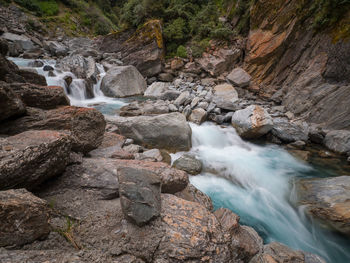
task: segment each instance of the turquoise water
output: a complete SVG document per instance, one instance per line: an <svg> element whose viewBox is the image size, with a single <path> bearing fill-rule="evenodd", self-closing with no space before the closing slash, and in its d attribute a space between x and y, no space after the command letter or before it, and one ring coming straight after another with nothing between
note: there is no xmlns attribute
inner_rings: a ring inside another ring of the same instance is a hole
<svg viewBox="0 0 350 263"><path fill-rule="evenodd" d="M299 177L326 176L330 173L315 168L292 157L288 152L276 145L269 145L261 146L245 142L238 136L233 128L223 128L210 124L205 124L201 126L191 125L193 132L193 147L191 151L204 163L204 170L202 174L191 178L191 183L211 197L216 208L225 207L240 215L242 224L252 226L263 238L266 243L277 241L285 244L295 249L299 249L318 254L331 263L341 263L350 262L350 240L334 233L320 228L316 222L312 222L305 216L304 207L294 205L293 181Z"/></svg>

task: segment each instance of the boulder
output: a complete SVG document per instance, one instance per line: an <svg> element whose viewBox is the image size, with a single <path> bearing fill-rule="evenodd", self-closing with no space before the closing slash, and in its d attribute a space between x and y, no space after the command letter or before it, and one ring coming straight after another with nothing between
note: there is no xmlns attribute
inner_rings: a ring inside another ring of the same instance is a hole
<svg viewBox="0 0 350 263"><path fill-rule="evenodd" d="M2 121L14 116L19 116L23 115L26 111L25 107L23 103L19 97L14 93L7 83L0 81L0 121Z"/></svg>
<svg viewBox="0 0 350 263"><path fill-rule="evenodd" d="M251 77L246 71L241 68L236 68L231 71L231 73L227 76L227 80L234 85L238 87L243 88L248 87L252 78Z"/></svg>
<svg viewBox="0 0 350 263"><path fill-rule="evenodd" d="M148 100L147 101L141 102L135 101L127 105L122 107L120 110L120 116L130 116L149 115L155 115L169 113L169 109L168 105L165 101L161 100L154 101Z"/></svg>
<svg viewBox="0 0 350 263"><path fill-rule="evenodd" d="M27 106L31 107L35 107L43 109L52 109L58 106L66 105L70 105L70 102L67 96L66 96L63 88L58 86L42 86L31 84L25 84L15 83L10 85L11 89L16 93Z"/></svg>
<svg viewBox="0 0 350 263"><path fill-rule="evenodd" d="M186 154L184 155L181 156L181 157L174 161L173 166L178 169L182 170L192 175L196 175L202 172L202 163L194 157L190 155Z"/></svg>
<svg viewBox="0 0 350 263"><path fill-rule="evenodd" d="M154 82L148 87L144 93L145 98L146 97L155 98L161 98L169 89L170 83L166 82Z"/></svg>
<svg viewBox="0 0 350 263"><path fill-rule="evenodd" d="M25 82L34 84L38 85L45 86L47 85L46 78L35 71L36 72L32 71L23 69L20 69L15 73L21 76L25 81ZM11 82L13 82L12 80Z"/></svg>
<svg viewBox="0 0 350 263"><path fill-rule="evenodd" d="M118 127L120 134L128 138L132 138L135 142L151 148L165 149L173 152L180 151L188 151L191 147L191 129L183 115L179 113L171 113L155 116L122 117L113 118L111 121Z"/></svg>
<svg viewBox="0 0 350 263"><path fill-rule="evenodd" d="M180 58L176 58L172 59L170 66L171 70L175 70L174 71L181 69L184 65L184 61Z"/></svg>
<svg viewBox="0 0 350 263"><path fill-rule="evenodd" d="M179 107L179 106L183 105L187 98L188 99L190 95L191 94L187 91L182 92L179 96L178 96L174 102L175 105Z"/></svg>
<svg viewBox="0 0 350 263"><path fill-rule="evenodd" d="M227 110L236 110L235 103L238 99L238 94L234 87L232 85L228 84L220 84L222 85L218 85L213 88L213 95L212 102L216 104L217 106L218 107Z"/></svg>
<svg viewBox="0 0 350 263"><path fill-rule="evenodd" d="M15 120L9 121L4 125L0 127L0 134L14 135L29 130L45 130L49 129L54 130L65 130L70 132L72 143L72 149L79 152L86 153L98 147L102 142L106 124L104 117L101 113L94 109L90 108L83 108L68 106L64 106L59 108L50 110L42 110L34 108L27 108L27 116L22 117Z"/></svg>
<svg viewBox="0 0 350 263"><path fill-rule="evenodd" d="M297 182L297 191L299 203L307 206L306 210L309 215L320 220L323 225L330 227L346 235L350 235L350 202L349 204L350 196L349 188L350 186L350 176L340 176L340 177L316 179L304 179Z"/></svg>
<svg viewBox="0 0 350 263"><path fill-rule="evenodd" d="M344 154L350 152L350 131L346 130L335 130L327 133L325 138L324 141L325 146L329 149L336 152Z"/></svg>
<svg viewBox="0 0 350 263"><path fill-rule="evenodd" d="M165 72L164 73L160 73L158 76L158 80L160 81L167 82L171 82L175 79L174 78L173 74Z"/></svg>
<svg viewBox="0 0 350 263"><path fill-rule="evenodd" d="M249 139L258 138L268 133L273 127L273 122L271 117L266 110L259 106L255 105L252 105L244 109L237 111L233 114L232 119L232 124L235 129L239 135L243 138Z"/></svg>
<svg viewBox="0 0 350 263"><path fill-rule="evenodd" d="M118 67L114 67L108 70L102 81L101 85L101 89L103 93L107 96L112 97L125 97L139 95L143 94L146 89L147 85L146 81L143 77L134 66L120 66Z"/></svg>
<svg viewBox="0 0 350 263"><path fill-rule="evenodd" d="M47 203L43 200L35 196L23 188L15 190L0 191L0 247L7 246L18 246L33 242L33 241L47 237L50 232L49 217L49 208Z"/></svg>
<svg viewBox="0 0 350 263"><path fill-rule="evenodd" d="M274 126L271 132L275 136L282 141L286 143L289 143L297 141L307 141L308 139L308 127L306 123L293 123L286 121L280 121L276 120L274 123Z"/></svg>
<svg viewBox="0 0 350 263"><path fill-rule="evenodd" d="M48 41L46 44L46 48L50 53L53 56L61 57L62 56L66 56L68 54L69 50L66 46L56 41Z"/></svg>
<svg viewBox="0 0 350 263"><path fill-rule="evenodd" d="M139 226L143 226L160 215L161 205L160 195L161 191L161 182L158 176L148 170L143 170L126 167L120 167L118 171L119 188L120 200L124 216L131 222Z"/></svg>
<svg viewBox="0 0 350 263"><path fill-rule="evenodd" d="M41 130L43 131L29 131L13 136L0 139L0 189L20 188L23 187L31 189L48 179L58 175L62 173L69 161L69 157L72 144L69 136L65 133L53 131Z"/></svg>
<svg viewBox="0 0 350 263"><path fill-rule="evenodd" d="M200 204L208 210L208 211L213 212L214 209L212 201L210 197L201 191L191 184L188 184L185 189L176 193L175 192L175 196L191 202L196 202Z"/></svg>
<svg viewBox="0 0 350 263"><path fill-rule="evenodd" d="M34 44L33 43L30 38L24 35L19 35L8 32L7 32L3 34L2 35L1 37L13 43L13 45L17 45L19 48L20 52L34 50L35 48Z"/></svg>
<svg viewBox="0 0 350 263"><path fill-rule="evenodd" d="M121 60L127 65L133 65L140 71L143 76L150 77L157 75L162 71L162 64L164 57L164 49L162 33L162 26L160 20L150 20L135 31L131 30L107 35L102 39L99 47L102 52L117 53L121 53Z"/></svg>
<svg viewBox="0 0 350 263"><path fill-rule="evenodd" d="M203 109L202 108L198 108L193 110L192 111L189 117L189 121L193 122L194 123L199 125L206 121L207 116L207 112Z"/></svg>

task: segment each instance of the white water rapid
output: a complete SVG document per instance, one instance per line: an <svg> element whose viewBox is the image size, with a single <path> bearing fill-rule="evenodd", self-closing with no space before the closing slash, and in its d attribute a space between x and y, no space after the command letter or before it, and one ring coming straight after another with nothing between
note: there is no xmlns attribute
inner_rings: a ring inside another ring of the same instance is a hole
<svg viewBox="0 0 350 263"><path fill-rule="evenodd" d="M192 124L192 142L193 146L190 152L202 161L204 169L201 175L191 177L191 183L211 197L214 203L215 208L226 207L241 216L241 223L254 227L264 239L266 243L277 241L285 244L295 249L299 249L318 254L331 263L341 263L350 262L350 245L347 240L320 228L306 217L303 206L294 207L292 183L294 178L309 176L315 171L312 167L295 159L286 151L275 145L267 145L261 146L243 141L236 133L232 127L223 128L213 124L206 123L199 126ZM172 155L174 160L183 153Z"/></svg>

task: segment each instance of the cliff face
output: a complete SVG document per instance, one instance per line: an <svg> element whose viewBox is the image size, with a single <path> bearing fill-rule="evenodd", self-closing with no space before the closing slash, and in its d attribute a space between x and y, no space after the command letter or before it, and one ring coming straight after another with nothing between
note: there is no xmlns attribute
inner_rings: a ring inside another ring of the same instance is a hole
<svg viewBox="0 0 350 263"><path fill-rule="evenodd" d="M248 37L246 49L245 68L253 77L260 90L260 96L280 102L296 115L308 121L330 129L350 129L350 41L344 37L344 31L349 30L346 25L350 25L350 12L333 27L327 30L317 31L311 29L311 21L301 14L306 11L302 10L300 0L277 0L267 1L259 0L250 8L250 31Z"/></svg>

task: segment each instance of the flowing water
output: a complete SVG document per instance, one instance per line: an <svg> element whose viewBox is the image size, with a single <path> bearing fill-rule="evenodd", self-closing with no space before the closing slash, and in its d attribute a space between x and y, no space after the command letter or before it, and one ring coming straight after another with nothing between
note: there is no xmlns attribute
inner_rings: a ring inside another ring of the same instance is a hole
<svg viewBox="0 0 350 263"><path fill-rule="evenodd" d="M350 262L350 243L347 239L318 227L317 223L310 221L305 215L305 207L295 205L292 182L299 177L322 176L328 176L328 173L314 168L307 164L297 160L279 146L273 145L258 145L243 141L236 133L232 127L223 128L213 124L205 124L199 126L191 124L193 133L192 138L193 146L190 152L203 162L204 168L202 174L191 178L191 183L211 197L213 201L215 208L224 207L229 209L240 215L242 224L252 226L264 239L265 244L275 241L283 243L293 248L307 251L318 254L331 263L343 263ZM172 155L174 160L183 153Z"/></svg>
<svg viewBox="0 0 350 263"><path fill-rule="evenodd" d="M276 241L283 243L295 249L299 249L318 254L324 258L330 263L345 263L350 262L350 240L331 232L320 228L317 223L310 220L305 216L305 207L296 205L293 185L293 181L301 177L326 177L338 175L331 170L320 169L297 160L279 146L273 145L258 145L243 141L236 133L232 127L223 128L213 124L206 123L199 126L191 124L193 135L193 146L190 152L203 162L204 168L201 175L191 177L191 183L211 197L216 208L225 207L240 215L242 224L252 226L264 239L265 243ZM44 75L49 85L63 86L67 94L67 87L63 77L71 76L73 80L69 88L71 92L68 96L72 105L87 107L93 106L105 114L114 115L116 111L128 101L105 97L100 89L101 82L105 72L102 66L98 64L99 75L98 82L94 87L94 99L86 99L85 85L83 80L77 78L70 72L61 72L55 68L56 61L52 60L43 60L44 64L54 67L55 77L50 77L48 72L43 71L42 68L36 68L39 74ZM31 60L15 58L9 58L19 66L26 67ZM179 157L182 153L173 154L173 160Z"/></svg>

